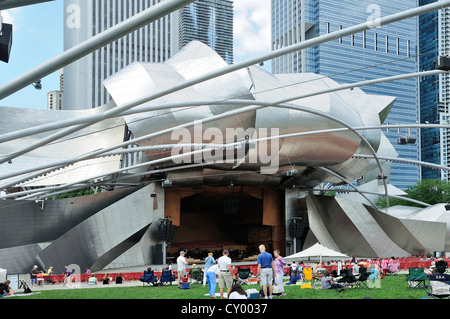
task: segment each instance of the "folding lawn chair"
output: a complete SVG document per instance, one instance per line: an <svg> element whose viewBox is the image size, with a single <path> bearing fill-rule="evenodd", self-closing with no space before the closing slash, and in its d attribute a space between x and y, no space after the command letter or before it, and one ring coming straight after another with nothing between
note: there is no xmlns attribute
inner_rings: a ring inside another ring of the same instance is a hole
<svg viewBox="0 0 450 319"><path fill-rule="evenodd" d="M318 269L315 274L312 275L312 288L321 287L321 279L325 274L325 270L327 269Z"/></svg>
<svg viewBox="0 0 450 319"><path fill-rule="evenodd" d="M163 270L160 279L161 285L165 285L169 284L172 285L172 282L176 280L175 276L173 275L171 270Z"/></svg>
<svg viewBox="0 0 450 319"><path fill-rule="evenodd" d="M196 267L191 269L189 273L189 278L191 283L192 281L193 280L198 283L202 282L203 277L203 273L201 269L202 268Z"/></svg>
<svg viewBox="0 0 450 319"><path fill-rule="evenodd" d="M425 285L427 278L428 280L428 275L424 272L424 268L409 268L409 273L406 279L410 288L416 288L420 287L422 288L426 288ZM422 286L420 285L423 284Z"/></svg>
<svg viewBox="0 0 450 319"><path fill-rule="evenodd" d="M144 276L139 279L142 283L143 281L143 286L148 285L152 285L152 286L156 285L157 281L157 277L154 275L154 271L153 270L149 271L145 270L144 272Z"/></svg>
<svg viewBox="0 0 450 319"><path fill-rule="evenodd" d="M430 284L427 288L426 294L430 297L434 299L450 299L450 275L448 274L436 273L438 274L431 274L429 277Z"/></svg>
<svg viewBox="0 0 450 319"><path fill-rule="evenodd" d="M246 283L248 282L248 278L250 277L250 268L238 268L238 272L239 284Z"/></svg>
<svg viewBox="0 0 450 319"><path fill-rule="evenodd" d="M352 287L355 282L356 284L357 280L353 273L351 269L344 269L342 270L341 271L341 278L336 281L341 284L342 284L347 288Z"/></svg>
<svg viewBox="0 0 450 319"><path fill-rule="evenodd" d="M304 267L303 270L303 276L304 280L312 284L313 280L313 272L312 268L308 267Z"/></svg>
<svg viewBox="0 0 450 319"><path fill-rule="evenodd" d="M356 279L355 286L355 288L368 288L367 284L367 280L368 280L371 273L366 271L368 270L365 268L360 268L360 270L359 274Z"/></svg>

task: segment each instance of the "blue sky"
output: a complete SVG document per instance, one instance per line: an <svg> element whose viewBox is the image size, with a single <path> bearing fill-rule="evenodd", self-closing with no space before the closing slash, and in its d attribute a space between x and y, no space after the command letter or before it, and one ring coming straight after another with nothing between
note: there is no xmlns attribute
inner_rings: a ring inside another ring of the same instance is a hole
<svg viewBox="0 0 450 319"><path fill-rule="evenodd" d="M64 11L63 0L57 0L49 2L2 11L2 15L5 23L10 23L14 24L13 43L9 63L0 62L0 86L1 86L63 52L63 17ZM234 32L235 36L235 62L241 61L253 56L268 52L270 48L270 0L234 0L235 16ZM31 85L19 91L0 101L1 106L41 109L46 109L46 96L47 92L59 89L59 71L42 79L42 90L37 90Z"/></svg>
<svg viewBox="0 0 450 319"><path fill-rule="evenodd" d="M0 85L3 85L61 53L63 52L63 1L58 0L56 1L3 11L1 12L5 22L12 22L14 27L13 34L13 41L9 63L0 62ZM0 101L0 106L5 106L46 109L46 93L50 91L59 89L59 73L55 73L42 79L43 87L41 91L37 90L31 85L19 91Z"/></svg>

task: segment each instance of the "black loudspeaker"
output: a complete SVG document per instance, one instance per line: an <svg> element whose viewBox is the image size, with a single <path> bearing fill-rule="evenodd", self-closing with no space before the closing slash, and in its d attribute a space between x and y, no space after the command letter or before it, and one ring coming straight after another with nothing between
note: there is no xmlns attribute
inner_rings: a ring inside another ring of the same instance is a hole
<svg viewBox="0 0 450 319"><path fill-rule="evenodd" d="M450 57L446 56L439 56L436 62L436 69L440 70L449 71L450 69Z"/></svg>
<svg viewBox="0 0 450 319"><path fill-rule="evenodd" d="M155 264L163 264L163 257L162 244L155 244L153 247L153 259L152 263Z"/></svg>
<svg viewBox="0 0 450 319"><path fill-rule="evenodd" d="M172 241L175 235L176 227L176 226L172 224L168 224L162 223L158 226L158 240L161 241Z"/></svg>
<svg viewBox="0 0 450 319"><path fill-rule="evenodd" d="M235 215L239 213L240 201L241 200L235 199L227 199L225 200L224 201L224 214L227 215Z"/></svg>
<svg viewBox="0 0 450 319"><path fill-rule="evenodd" d="M5 62L8 63L9 61L10 54L12 43L12 26L13 25L9 24L2 23L2 28L0 38L0 60Z"/></svg>
<svg viewBox="0 0 450 319"><path fill-rule="evenodd" d="M295 238L297 238L302 237L304 230L304 225L302 221L300 220L291 220L288 226L288 230L290 237Z"/></svg>

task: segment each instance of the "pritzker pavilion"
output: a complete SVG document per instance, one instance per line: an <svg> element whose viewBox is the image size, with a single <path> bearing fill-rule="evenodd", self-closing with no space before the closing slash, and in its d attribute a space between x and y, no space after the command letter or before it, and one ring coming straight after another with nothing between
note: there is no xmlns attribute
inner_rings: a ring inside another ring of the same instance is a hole
<svg viewBox="0 0 450 319"><path fill-rule="evenodd" d="M446 72L439 70L342 85L329 78L314 74L271 74L259 67L259 62L335 38L351 34L375 26L365 23L357 26L275 51L258 58L228 66L220 56L204 44L194 41L164 63L133 63L103 82L112 99L100 108L83 111L50 111L0 107L0 257L0 267L12 272L28 272L34 264L60 272L70 263L96 271L101 269L165 263L181 249L202 249L225 248L251 252L262 243L287 255L309 247L317 242L332 249L361 257L405 256L450 251L450 214L442 204L420 208L389 206L389 198L405 194L389 184L390 162L395 161L444 169L448 168L399 158L393 146L382 132L383 124L395 101L395 97L367 95L360 87L371 84ZM12 93L32 79L46 74L96 49L83 44L78 55L70 52L35 70L33 74L0 89L0 98ZM450 6L450 1L442 1L379 20L380 25ZM191 1L165 1L141 13L148 22ZM386 196L388 209L381 211L373 204L379 196ZM139 25L118 25L114 32L122 34ZM98 41L97 46L113 39L100 36L90 41ZM337 191L336 196L326 196L327 191ZM420 130L423 124L410 125Z"/></svg>

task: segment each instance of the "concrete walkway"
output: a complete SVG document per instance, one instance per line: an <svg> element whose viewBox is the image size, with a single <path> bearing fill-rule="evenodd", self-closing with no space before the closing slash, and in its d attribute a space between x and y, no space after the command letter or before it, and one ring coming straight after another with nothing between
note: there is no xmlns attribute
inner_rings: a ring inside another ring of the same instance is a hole
<svg viewBox="0 0 450 319"><path fill-rule="evenodd" d="M19 274L19 280L23 280L29 285L30 289L34 292L47 290L60 289L69 289L92 288L110 288L114 287L135 286L141 286L144 284L138 280L132 280L126 281L122 284L116 284L114 283L105 285L100 281L95 285L90 285L86 282L70 283L65 285L60 283L56 284L46 284L35 286L31 286L30 274ZM104 269L94 273L96 274L115 273L142 272L149 267L153 270L158 271L164 269L168 265L145 265L141 266L129 267L122 268L118 268ZM236 262L231 264L234 266L247 265L252 264L256 264L256 262ZM198 267L202 268L205 264L197 264ZM16 291L19 292L23 292L23 288ZM189 268L193 265L188 265L187 268ZM172 283L176 285L176 282ZM175 266L176 269L176 263Z"/></svg>

